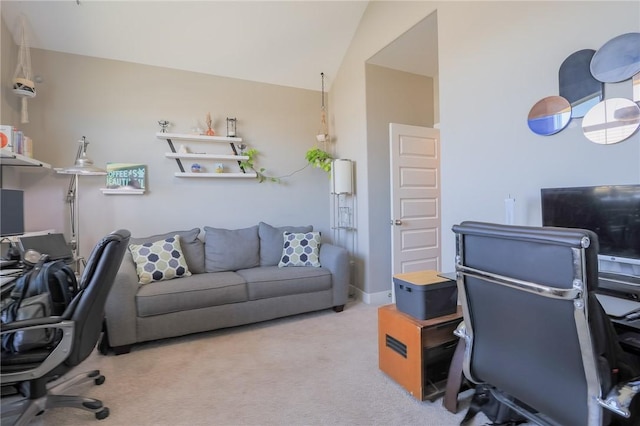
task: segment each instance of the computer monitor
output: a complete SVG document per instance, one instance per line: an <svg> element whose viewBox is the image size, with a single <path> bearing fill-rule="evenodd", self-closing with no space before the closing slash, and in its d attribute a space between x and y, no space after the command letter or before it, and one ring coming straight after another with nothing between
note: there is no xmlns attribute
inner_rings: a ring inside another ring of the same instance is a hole
<svg viewBox="0 0 640 426"><path fill-rule="evenodd" d="M1 189L0 194L0 236L3 237L16 235L20 235L24 233L24 198L23 191L10 189Z"/></svg>
<svg viewBox="0 0 640 426"><path fill-rule="evenodd" d="M608 288L617 292L631 294L640 300L640 185L605 185L601 186L554 188L541 188L542 216L542 226L552 226L588 229L598 234L599 252L600 288Z"/></svg>

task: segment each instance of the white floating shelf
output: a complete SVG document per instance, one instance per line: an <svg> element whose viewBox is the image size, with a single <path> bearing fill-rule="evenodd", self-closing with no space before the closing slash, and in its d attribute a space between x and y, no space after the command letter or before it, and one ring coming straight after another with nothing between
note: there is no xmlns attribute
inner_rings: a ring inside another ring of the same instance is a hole
<svg viewBox="0 0 640 426"><path fill-rule="evenodd" d="M209 154L187 153L176 153L168 152L164 154L166 158L175 159L202 159L200 160L207 159L230 160L236 160L240 161L249 159L249 157L245 155L237 155L215 154Z"/></svg>
<svg viewBox="0 0 640 426"><path fill-rule="evenodd" d="M51 165L30 157L23 155L15 153L3 147L0 151L0 163L4 166L22 166L41 167L51 169Z"/></svg>
<svg viewBox="0 0 640 426"><path fill-rule="evenodd" d="M228 173L224 172L222 173L203 173L177 172L173 175L176 177L199 178L256 178L257 176L256 172L246 173Z"/></svg>
<svg viewBox="0 0 640 426"><path fill-rule="evenodd" d="M172 133L162 132L157 132L155 136L159 139L164 140L172 139L170 140L200 141L205 141L209 142L213 141L218 142L227 142L231 143L236 142L242 142L242 138L238 137L212 136L203 135L187 134Z"/></svg>
<svg viewBox="0 0 640 426"><path fill-rule="evenodd" d="M104 188L100 188L100 190L103 194L108 195L142 195L145 193L145 189L118 189Z"/></svg>

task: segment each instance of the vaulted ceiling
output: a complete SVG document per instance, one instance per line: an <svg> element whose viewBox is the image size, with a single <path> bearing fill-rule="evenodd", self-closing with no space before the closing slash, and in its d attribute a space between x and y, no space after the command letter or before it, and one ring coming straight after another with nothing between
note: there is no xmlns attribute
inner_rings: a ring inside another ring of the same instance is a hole
<svg viewBox="0 0 640 426"><path fill-rule="evenodd" d="M23 21L28 45L34 48L150 65L320 91L320 73L325 72L327 91L338 70L368 4L364 1L122 1L79 0L19 1L1 0L0 7L2 17L18 45ZM370 60L379 65L426 75L437 73L437 54L432 54L437 42L435 25L417 27ZM416 54L416 45L420 46L420 54Z"/></svg>

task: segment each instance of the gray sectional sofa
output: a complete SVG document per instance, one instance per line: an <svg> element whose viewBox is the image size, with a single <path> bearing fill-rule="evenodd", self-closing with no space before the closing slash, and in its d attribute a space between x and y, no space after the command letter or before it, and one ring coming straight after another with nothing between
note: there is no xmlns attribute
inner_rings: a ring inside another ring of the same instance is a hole
<svg viewBox="0 0 640 426"><path fill-rule="evenodd" d="M291 315L331 308L338 312L342 311L348 299L349 271L348 252L343 248L326 243L319 244L319 266L283 266L284 231L299 235L313 231L311 227L274 227L261 221L259 225L244 229L230 230L205 227L202 240L200 228L141 238L130 238L131 247L146 247L161 241L171 242L177 234L181 253L172 245L167 253L178 277L141 284L141 274L131 250L126 253L107 301L105 315L105 336L102 349L111 348L117 354L130 352L132 344L258 322ZM139 263L138 252L133 250Z"/></svg>

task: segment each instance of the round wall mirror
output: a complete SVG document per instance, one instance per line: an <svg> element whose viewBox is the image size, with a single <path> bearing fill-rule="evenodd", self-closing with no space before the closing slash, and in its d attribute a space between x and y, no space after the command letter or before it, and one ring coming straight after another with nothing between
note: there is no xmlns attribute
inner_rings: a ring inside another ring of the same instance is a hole
<svg viewBox="0 0 640 426"><path fill-rule="evenodd" d="M634 32L620 35L610 40L601 47L593 56L590 66L591 72L596 79L602 82L609 83L621 82L629 79L640 71L640 33Z"/></svg>
<svg viewBox="0 0 640 426"><path fill-rule="evenodd" d="M552 135L564 129L568 124L571 118L571 106L568 100L560 96L549 96L537 102L530 111L528 117L528 126L533 132L539 135Z"/></svg>
<svg viewBox="0 0 640 426"><path fill-rule="evenodd" d="M640 125L640 107L631 100L623 98L612 98L599 103L588 112L583 119L582 126L585 137L595 143L602 144L614 144L622 141L626 139L636 131Z"/></svg>

